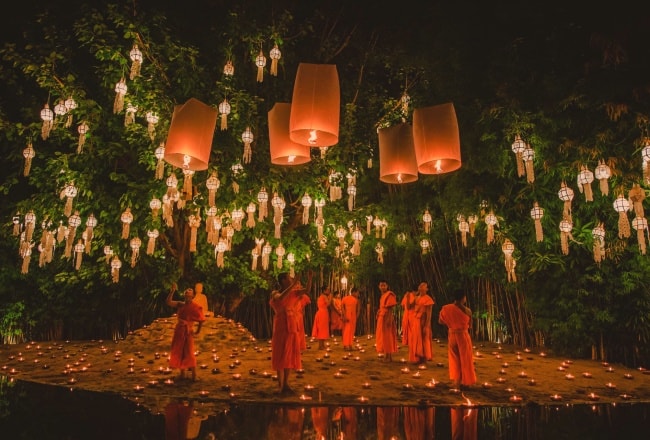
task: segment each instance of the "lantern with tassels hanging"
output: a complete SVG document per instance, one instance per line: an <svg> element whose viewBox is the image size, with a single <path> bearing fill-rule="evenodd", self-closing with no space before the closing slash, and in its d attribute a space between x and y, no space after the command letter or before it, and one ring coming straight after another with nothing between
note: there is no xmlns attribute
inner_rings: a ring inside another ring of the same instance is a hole
<svg viewBox="0 0 650 440"><path fill-rule="evenodd" d="M599 164L595 170L595 177L599 182L599 187L602 195L607 196L609 193L609 187L608 180L611 176L611 169L603 160L599 160Z"/></svg>
<svg viewBox="0 0 650 440"><path fill-rule="evenodd" d="M228 247L225 239L221 238L220 238L215 248L216 256L216 264L218 268L223 268L224 266L224 254Z"/></svg>
<svg viewBox="0 0 650 440"><path fill-rule="evenodd" d="M569 255L569 249L568 245L569 243L569 239L573 239L571 232L573 228L573 224L570 218L564 218L559 224L560 233L561 239L561 249L564 255Z"/></svg>
<svg viewBox="0 0 650 440"><path fill-rule="evenodd" d="M643 205L643 201L645 198L645 191L638 183L634 183L628 194L629 201L632 203L632 209L637 217L645 217Z"/></svg>
<svg viewBox="0 0 650 440"><path fill-rule="evenodd" d="M210 176L206 181L206 187L208 190L208 205L211 207L216 205L215 201L216 197L216 193L220 186L220 181L217 176L217 172L213 171Z"/></svg>
<svg viewBox="0 0 650 440"><path fill-rule="evenodd" d="M644 147L641 151L642 161L642 165L643 179L645 184L650 184L650 139L646 139Z"/></svg>
<svg viewBox="0 0 650 440"><path fill-rule="evenodd" d="M340 226L336 229L335 234L338 239L339 243L339 247L343 248L345 244L345 238L347 234L347 230L342 226Z"/></svg>
<svg viewBox="0 0 650 440"><path fill-rule="evenodd" d="M589 202L593 201L593 194L592 190L591 185L594 179L594 173L588 169L585 165L582 165L579 173L577 179L578 188L581 193L584 192L586 201Z"/></svg>
<svg viewBox="0 0 650 440"><path fill-rule="evenodd" d="M77 243L74 247L75 259L75 270L79 270L81 266L83 254L85 249L85 246L82 239L79 239Z"/></svg>
<svg viewBox="0 0 650 440"><path fill-rule="evenodd" d="M290 275L292 278L295 277L295 255L291 252L287 254L286 258L290 265Z"/></svg>
<svg viewBox="0 0 650 440"><path fill-rule="evenodd" d="M271 202L274 211L274 215L273 220L275 228L274 236L277 240L281 238L281 225L283 221L283 211L287 203L275 192Z"/></svg>
<svg viewBox="0 0 650 440"><path fill-rule="evenodd" d="M175 105L165 146L165 154L164 159L169 163L180 168L198 171L207 169L210 157L214 132L218 115L216 109L192 97L181 105ZM220 113L224 106L220 105L219 109ZM226 113L230 112L229 104Z"/></svg>
<svg viewBox="0 0 650 440"><path fill-rule="evenodd" d="M469 226L469 232L472 239L475 235L475 233L476 225L478 221L478 216L474 214L470 214L467 219Z"/></svg>
<svg viewBox="0 0 650 440"><path fill-rule="evenodd" d="M255 59L255 64L257 67L257 72L256 81L260 83L263 82L263 76L264 68L267 64L267 60L262 50L260 49L259 53Z"/></svg>
<svg viewBox="0 0 650 440"><path fill-rule="evenodd" d="M130 224L132 223L133 219L133 213L132 215L131 210L128 206L123 213L121 215L120 219L123 225L121 238L124 239L128 239L130 234Z"/></svg>
<svg viewBox="0 0 650 440"><path fill-rule="evenodd" d="M241 136L242 142L244 143L243 156L243 162L247 164L250 163L252 156L252 149L251 145L254 139L253 131L247 126Z"/></svg>
<svg viewBox="0 0 650 440"><path fill-rule="evenodd" d="M534 183L535 179L534 164L535 152L533 148L527 143L525 148L522 154L522 157L526 174L527 182L530 183Z"/></svg>
<svg viewBox="0 0 650 440"><path fill-rule="evenodd" d="M178 190L178 179L174 172L172 170L166 180L167 191L166 194L169 198L171 202L175 198L179 191Z"/></svg>
<svg viewBox="0 0 650 440"><path fill-rule="evenodd" d="M157 161L155 172L155 179L162 180L164 176L164 166L165 146L161 143L156 149L154 153Z"/></svg>
<svg viewBox="0 0 650 440"><path fill-rule="evenodd" d="M156 125L160 119L157 113L151 112L147 112L144 117L147 121L147 133L149 134L149 138L153 142L156 138Z"/></svg>
<svg viewBox="0 0 650 440"><path fill-rule="evenodd" d="M218 212L216 206L210 206L206 211L206 241L211 244L216 245L218 241L217 229L215 228L216 220L216 216Z"/></svg>
<svg viewBox="0 0 650 440"><path fill-rule="evenodd" d="M23 176L27 177L30 173L32 161L35 156L35 151L33 147L31 140L25 148L22 153L25 160L23 172Z"/></svg>
<svg viewBox="0 0 650 440"><path fill-rule="evenodd" d="M124 126L127 127L131 125L135 122L135 116L138 110L138 107L129 102L127 104L126 112L125 110Z"/></svg>
<svg viewBox="0 0 650 440"><path fill-rule="evenodd" d="M419 243L422 251L422 255L426 254L428 253L431 246L429 239L425 238L419 241L421 242Z"/></svg>
<svg viewBox="0 0 650 440"><path fill-rule="evenodd" d="M286 251L282 243L279 243L276 247L275 252L277 259L276 265L278 269L282 269L283 267L283 258L285 254Z"/></svg>
<svg viewBox="0 0 650 440"><path fill-rule="evenodd" d="M544 215L544 209L539 206L538 202L534 202L533 207L530 212L530 216L534 221L535 233L537 242L543 242L543 230L541 220Z"/></svg>
<svg viewBox="0 0 650 440"><path fill-rule="evenodd" d="M506 269L508 282L517 282L517 279L515 269L516 265L516 261L513 256L515 248L514 244L506 237L502 245L502 251L504 254L504 264Z"/></svg>
<svg viewBox="0 0 650 440"><path fill-rule="evenodd" d="M182 189L184 198L186 200L191 200L193 196L193 189L192 178L195 172L194 170L188 169L183 169L183 185Z"/></svg>
<svg viewBox="0 0 650 440"><path fill-rule="evenodd" d="M146 252L147 255L153 255L155 251L155 247L156 241L159 235L159 233L158 229L151 229L153 230L148 230L147 233L148 238Z"/></svg>
<svg viewBox="0 0 650 440"><path fill-rule="evenodd" d="M360 248L360 244L363 239L363 235L357 226L354 230L352 233L353 245L350 251L352 255L359 256L361 252Z"/></svg>
<svg viewBox="0 0 650 440"><path fill-rule="evenodd" d="M384 251L384 246L380 243L378 242L375 247L375 251L377 254L377 261L379 264L383 264L384 263L384 259L383 255Z"/></svg>
<svg viewBox="0 0 650 440"><path fill-rule="evenodd" d="M487 236L486 240L487 244L493 243L495 239L494 234L494 226L498 224L498 220L496 216L493 212L491 212L485 216L484 221L487 227Z"/></svg>
<svg viewBox="0 0 650 440"><path fill-rule="evenodd" d="M646 255L646 232L648 229L648 223L646 218L637 216L633 219L632 223L632 227L637 231L637 239L639 247L640 252L642 255Z"/></svg>
<svg viewBox="0 0 650 440"><path fill-rule="evenodd" d="M251 202L249 202L246 209L246 213L247 217L246 226L249 228L254 228L256 224L255 221L255 217L254 215L257 209L255 203Z"/></svg>
<svg viewBox="0 0 650 440"><path fill-rule="evenodd" d="M67 217L71 216L73 204L73 199L77 196L78 190L74 183L70 181L64 188L61 194L61 198L65 198L66 202L64 206L64 215Z"/></svg>
<svg viewBox="0 0 650 440"><path fill-rule="evenodd" d="M25 216L24 220L25 226L25 242L32 242L33 233L35 229L36 217L34 211L30 210Z"/></svg>
<svg viewBox="0 0 650 440"><path fill-rule="evenodd" d="M629 238L631 234L630 227L630 223L628 218L627 213L630 209L630 202L625 198L623 194L619 194L613 203L614 210L619 213L618 226L618 238Z"/></svg>
<svg viewBox="0 0 650 440"><path fill-rule="evenodd" d="M124 104L124 98L128 90L128 85L127 87L126 81L123 76L116 84L114 90L116 94L114 100L113 113L115 114L119 113L123 110Z"/></svg>
<svg viewBox="0 0 650 440"><path fill-rule="evenodd" d="M13 235L18 237L21 233L21 226L20 219L19 215L15 215L12 220L13 226Z"/></svg>
<svg viewBox="0 0 650 440"><path fill-rule="evenodd" d="M318 64L300 63L296 74L292 96L290 122L290 139L294 142L312 147L328 147L338 143L340 110L340 95L339 78L335 64Z"/></svg>
<svg viewBox="0 0 650 440"><path fill-rule="evenodd" d="M277 44L274 44L273 48L270 51L270 55L271 61L270 74L273 76L277 76L278 64L278 62L281 57L281 52Z"/></svg>
<svg viewBox="0 0 650 440"><path fill-rule="evenodd" d="M432 221L432 217L428 209L426 209L422 217L423 222L424 226L424 231L427 235L428 234L430 233Z"/></svg>
<svg viewBox="0 0 650 440"><path fill-rule="evenodd" d="M366 218L366 234L371 234L371 232L372 222L374 217L371 215L367 215Z"/></svg>
<svg viewBox="0 0 650 440"><path fill-rule="evenodd" d="M237 162L231 166L232 178L232 188L234 193L237 194L239 193L239 189L240 187L236 179L237 179L239 175L243 173L244 169L241 163Z"/></svg>
<svg viewBox="0 0 650 440"><path fill-rule="evenodd" d="M457 119L453 103L447 103L430 107L415 109L413 113L413 135L418 171L423 174L440 174L455 171L461 167L460 139Z"/></svg>
<svg viewBox="0 0 650 440"><path fill-rule="evenodd" d="M223 228L225 232L227 248L228 251L232 250L232 239L234 235L235 230L232 224L228 224L230 225L227 225Z"/></svg>
<svg viewBox="0 0 650 440"><path fill-rule="evenodd" d="M605 230L603 222L599 222L597 226L592 230L593 246L593 255L594 261L598 264L603 261L606 255L605 246Z"/></svg>
<svg viewBox="0 0 650 440"><path fill-rule="evenodd" d="M22 249L20 254L23 259L23 261L21 267L21 272L22 274L26 274L28 273L29 265L31 260L32 250L34 243L30 243Z"/></svg>
<svg viewBox="0 0 650 440"><path fill-rule="evenodd" d="M234 75L235 69L232 60L227 60L226 64L224 66L223 71L224 75L228 77L232 77Z"/></svg>
<svg viewBox="0 0 650 440"><path fill-rule="evenodd" d="M309 223L309 215L310 215L309 211L311 206L312 206L313 202L312 198L310 197L308 193L305 193L302 198L301 200L301 204L303 207L302 220L302 224L306 225L307 224Z"/></svg>
<svg viewBox="0 0 650 440"><path fill-rule="evenodd" d="M271 159L271 164L291 166L305 164L311 160L310 146L293 142L289 135L289 125L291 110L291 104L278 102L272 108L268 113L269 142Z"/></svg>
<svg viewBox="0 0 650 440"><path fill-rule="evenodd" d="M149 205L152 212L152 216L155 220L159 215L160 209L162 205L162 204L161 200L155 197L150 201Z"/></svg>
<svg viewBox="0 0 650 440"><path fill-rule="evenodd" d="M73 119L72 111L76 109L78 105L77 103L72 96L70 96L65 100L64 104L67 110L67 119L65 125L66 129L72 125Z"/></svg>
<svg viewBox="0 0 650 440"><path fill-rule="evenodd" d="M257 266L259 257L260 257L260 253L256 246L251 251L251 270L253 271L257 270Z"/></svg>
<svg viewBox="0 0 650 440"><path fill-rule="evenodd" d="M396 184L410 183L418 180L418 170L413 141L413 130L411 125L407 123L401 123L385 128L378 129L380 175L380 181L387 183Z"/></svg>
<svg viewBox="0 0 650 440"><path fill-rule="evenodd" d="M119 259L117 255L115 255L112 259L110 264L111 268L111 274L113 283L118 283L119 281L119 273L121 266L122 268L122 263L120 259Z"/></svg>
<svg viewBox="0 0 650 440"><path fill-rule="evenodd" d="M41 110L40 115L42 122L41 136L43 140L47 140L49 136L54 123L54 115L53 111L49 108L49 104L45 102L44 108Z"/></svg>
<svg viewBox="0 0 650 440"><path fill-rule="evenodd" d="M258 193L257 199L259 208L258 211L258 221L263 221L268 215L268 202L269 200L268 193L263 186Z"/></svg>
<svg viewBox="0 0 650 440"><path fill-rule="evenodd" d="M334 201L342 199L342 190L340 184L342 177L341 173L333 170L331 170L328 177L329 189L329 195L330 201Z"/></svg>
<svg viewBox="0 0 650 440"><path fill-rule="evenodd" d="M234 209L231 214L232 221L232 225L236 231L241 231L242 227L242 223L245 216L243 209L240 207L235 209Z"/></svg>
<svg viewBox="0 0 650 440"><path fill-rule="evenodd" d="M68 218L68 232L66 236L65 257L70 258L72 255L72 249L77 229L81 223L81 218L78 211L74 211L76 212Z"/></svg>
<svg viewBox="0 0 650 440"><path fill-rule="evenodd" d="M65 105L64 100L59 100L55 106L54 105L55 122L57 119L56 120L57 116L59 119L58 120L62 119L66 114L68 110Z"/></svg>
<svg viewBox="0 0 650 440"><path fill-rule="evenodd" d="M351 211L354 209L355 205L357 190L357 189L356 185L352 184L348 185L347 189L348 199L348 210Z"/></svg>
<svg viewBox="0 0 650 440"><path fill-rule="evenodd" d="M511 146L513 153L515 153L516 159L517 171L518 177L522 177L525 173L525 168L523 158L523 153L526 148L526 144L521 137L520 134L517 134L514 141Z"/></svg>
<svg viewBox="0 0 650 440"><path fill-rule="evenodd" d="M270 256L272 252L272 246L267 241L266 243L262 248L262 267L264 271L268 270L270 262Z"/></svg>
<svg viewBox="0 0 650 440"><path fill-rule="evenodd" d="M114 252L111 246L109 245L105 245L103 249L103 252L105 256L105 259L108 265L111 263Z"/></svg>
<svg viewBox="0 0 650 440"><path fill-rule="evenodd" d="M381 234L382 223L382 219L377 216L373 221L373 225L375 228L375 238L380 238Z"/></svg>
<svg viewBox="0 0 650 440"><path fill-rule="evenodd" d="M94 229L97 225L98 221L96 217L91 213L87 219L85 224L86 228L84 235L85 241L85 247L84 249L87 254L90 254L91 248L91 244L94 232Z"/></svg>
<svg viewBox="0 0 650 440"><path fill-rule="evenodd" d="M561 186L558 192L558 196L563 202L563 218L568 218L571 222L572 216L572 212L571 203L574 196L574 192L571 188L567 186L565 182L561 182Z"/></svg>
<svg viewBox="0 0 650 440"><path fill-rule="evenodd" d="M57 243L61 243L65 238L67 236L68 230L67 226L64 225L62 221L60 221L60 223L57 229L57 233L56 238Z"/></svg>
<svg viewBox="0 0 650 440"><path fill-rule="evenodd" d="M79 136L78 138L77 153L78 154L80 154L83 150L83 148L85 144L87 134L90 128L87 122L83 121L77 128Z"/></svg>
<svg viewBox="0 0 650 440"><path fill-rule="evenodd" d="M189 248L189 252L197 252L197 235L198 229L201 224L201 216L193 214L189 216L190 238Z"/></svg>
<svg viewBox="0 0 650 440"><path fill-rule="evenodd" d="M469 231L469 224L465 218L463 215L459 221L458 227L461 234L462 243L463 247L467 247L467 235Z"/></svg>
<svg viewBox="0 0 650 440"><path fill-rule="evenodd" d="M130 60L131 58L132 63L129 76L130 80L134 80L138 76L140 76L141 67L143 59L143 53L139 49L137 43L133 45L133 46L129 54Z"/></svg>

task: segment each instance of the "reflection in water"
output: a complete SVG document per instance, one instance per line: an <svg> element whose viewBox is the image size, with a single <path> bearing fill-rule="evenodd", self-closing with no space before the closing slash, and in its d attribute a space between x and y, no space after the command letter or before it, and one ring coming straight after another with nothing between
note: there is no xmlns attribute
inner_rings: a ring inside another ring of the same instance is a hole
<svg viewBox="0 0 650 440"><path fill-rule="evenodd" d="M206 411L210 407L199 400L183 400L161 405L162 411L153 413L134 402L112 395L17 381L13 383L0 382L0 431L2 438L31 439L101 440L106 439L134 440L161 439L237 440L246 439L265 440L309 440L313 439L340 440L387 439L409 440L442 439L488 439L513 440L638 438L638 433L645 432L650 421L650 404L525 406L513 407L388 407L356 406L352 407L293 405L231 404L229 409L215 413Z"/></svg>

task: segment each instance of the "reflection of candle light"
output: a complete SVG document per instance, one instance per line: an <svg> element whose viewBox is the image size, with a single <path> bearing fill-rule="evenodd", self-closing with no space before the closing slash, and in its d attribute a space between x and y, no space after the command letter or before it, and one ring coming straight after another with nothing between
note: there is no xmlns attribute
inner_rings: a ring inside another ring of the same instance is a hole
<svg viewBox="0 0 650 440"><path fill-rule="evenodd" d="M370 400L368 398L364 396L361 396L357 399L362 403L366 403Z"/></svg>
<svg viewBox="0 0 650 440"><path fill-rule="evenodd" d="M306 384L304 387L305 391L312 391L314 388L314 386L310 384Z"/></svg>

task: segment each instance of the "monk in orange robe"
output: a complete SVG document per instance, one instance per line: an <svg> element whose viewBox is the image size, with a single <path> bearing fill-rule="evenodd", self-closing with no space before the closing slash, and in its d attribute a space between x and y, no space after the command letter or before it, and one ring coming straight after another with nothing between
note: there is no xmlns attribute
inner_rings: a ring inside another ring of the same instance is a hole
<svg viewBox="0 0 650 440"><path fill-rule="evenodd" d="M358 298L359 292L358 287L351 287L350 295L346 295L341 301L342 307L343 328L342 333L342 341L344 350L352 350L356 328L357 319L360 313L360 307Z"/></svg>
<svg viewBox="0 0 650 440"><path fill-rule="evenodd" d="M452 440L478 440L478 408L451 407L451 426Z"/></svg>
<svg viewBox="0 0 650 440"><path fill-rule="evenodd" d="M411 290L407 290L402 298L401 305L403 309L402 326L402 345L407 346L409 343L409 321L415 306L415 300L416 298L414 293L415 289Z"/></svg>
<svg viewBox="0 0 650 440"><path fill-rule="evenodd" d="M406 406L403 408L404 430L406 440L424 440L435 439L435 407L431 406L422 407Z"/></svg>
<svg viewBox="0 0 650 440"><path fill-rule="evenodd" d="M379 302L379 308L377 314L376 337L376 349L378 353L384 355L386 361L392 361L392 354L397 352L397 330L393 311L397 303L396 294L392 291L388 290L388 283L384 280L379 281L379 289L381 294Z"/></svg>
<svg viewBox="0 0 650 440"><path fill-rule="evenodd" d="M454 297L454 303L443 306L439 315L439 323L448 326L448 348L449 374L455 388L467 387L477 382L474 365L473 356L473 346L469 331L471 327L471 320L472 312L466 305L466 294L460 290L455 292Z"/></svg>
<svg viewBox="0 0 650 440"><path fill-rule="evenodd" d="M432 347L433 343L432 339L431 318L433 306L435 302L432 297L428 295L428 282L421 282L416 289L417 293L414 306L409 323L409 340L408 344L409 352L409 361L415 363L421 363L432 360Z"/></svg>
<svg viewBox="0 0 650 440"><path fill-rule="evenodd" d="M377 440L391 440L400 438L400 407L395 406L391 407L376 406L377 432Z"/></svg>
<svg viewBox="0 0 650 440"><path fill-rule="evenodd" d="M267 428L267 438L270 439L295 440L301 440L303 437L305 413L303 408L297 407L280 406L275 409L274 416Z"/></svg>
<svg viewBox="0 0 650 440"><path fill-rule="evenodd" d="M311 288L312 274L311 270L308 274L307 286L303 288L299 280L294 280L289 273L283 272L278 275L278 281L280 285L280 290L274 290L271 295L270 304L274 312L273 325L273 331L271 345L272 352L271 359L272 366L277 372L279 391L282 395L294 393L288 384L291 369L302 369L301 349L302 345L300 340L301 334L299 318L303 315L299 312L303 302L303 298Z"/></svg>
<svg viewBox="0 0 650 440"><path fill-rule="evenodd" d="M341 295L340 291L336 291L331 297L331 302L329 310L330 324L330 331L332 335L342 335L343 324L342 315L342 303Z"/></svg>
<svg viewBox="0 0 650 440"><path fill-rule="evenodd" d="M317 300L317 311L316 311L312 328L312 337L318 340L319 344L318 348L322 350L325 349L325 341L330 338L329 329L329 307L331 303L331 292L328 286L322 286L322 292Z"/></svg>
<svg viewBox="0 0 650 440"><path fill-rule="evenodd" d="M179 301L173 300L173 295L177 288L177 284L173 282L170 291L166 299L166 304L177 309L177 323L174 330L171 345L169 364L170 368L179 368L180 372L179 379L185 379L185 369L190 369L192 381L196 381L196 366L197 362L195 354L193 331L193 324L198 321L198 325L195 334L199 334L202 325L205 320L205 316L201 306L194 302L194 291L191 287L184 291L184 301Z"/></svg>

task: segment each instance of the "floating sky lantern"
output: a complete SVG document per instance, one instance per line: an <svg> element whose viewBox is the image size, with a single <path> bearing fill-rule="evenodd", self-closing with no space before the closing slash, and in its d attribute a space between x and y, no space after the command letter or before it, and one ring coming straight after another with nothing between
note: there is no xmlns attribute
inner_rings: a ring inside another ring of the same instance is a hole
<svg viewBox="0 0 650 440"><path fill-rule="evenodd" d="M418 179L418 168L415 153L413 139L413 130L410 124L406 123L401 123L385 128L378 129L380 173L380 180L385 183L400 184L413 182Z"/></svg>
<svg viewBox="0 0 650 440"><path fill-rule="evenodd" d="M418 171L423 174L440 174L458 170L461 166L460 141L458 125L454 106L451 102L429 107L415 109L413 113L413 137Z"/></svg>
<svg viewBox="0 0 650 440"><path fill-rule="evenodd" d="M269 141L272 164L291 166L305 164L311 160L309 145L306 145L295 142L290 138L289 126L292 109L292 104L286 103L275 103L273 107L268 113Z"/></svg>

